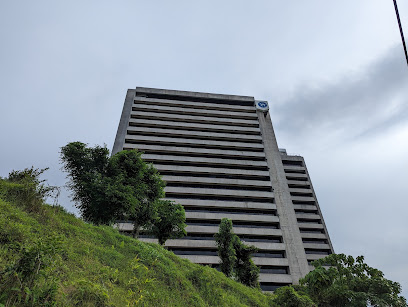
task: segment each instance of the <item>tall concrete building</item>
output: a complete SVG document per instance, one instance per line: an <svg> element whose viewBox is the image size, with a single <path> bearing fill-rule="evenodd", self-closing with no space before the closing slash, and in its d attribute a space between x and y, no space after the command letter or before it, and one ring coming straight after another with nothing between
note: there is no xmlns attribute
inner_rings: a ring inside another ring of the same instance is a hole
<svg viewBox="0 0 408 307"><path fill-rule="evenodd" d="M128 149L137 149L144 152L143 158L155 165L167 183L165 197L183 205L186 212L187 236L181 239L167 241L166 246L176 254L193 262L217 267L219 260L213 235L218 231L220 220L225 217L233 220L234 232L246 243L260 248L253 258L254 263L260 267L260 281L262 290L271 291L281 286L295 283L309 272L311 261L334 253L304 160L301 156L288 155L286 151L278 148L268 108L268 102L256 100L252 97L191 92L137 87L128 91L126 97L112 153ZM129 225L123 222L120 226L123 231L130 230ZM143 238L148 242L153 239Z"/></svg>

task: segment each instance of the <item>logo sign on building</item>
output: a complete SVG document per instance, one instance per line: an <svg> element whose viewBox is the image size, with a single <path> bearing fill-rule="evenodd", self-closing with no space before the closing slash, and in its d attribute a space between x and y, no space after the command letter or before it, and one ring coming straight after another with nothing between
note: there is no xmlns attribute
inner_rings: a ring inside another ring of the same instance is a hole
<svg viewBox="0 0 408 307"><path fill-rule="evenodd" d="M267 101L255 101L256 109L261 111L263 112L267 112L269 110L269 106Z"/></svg>

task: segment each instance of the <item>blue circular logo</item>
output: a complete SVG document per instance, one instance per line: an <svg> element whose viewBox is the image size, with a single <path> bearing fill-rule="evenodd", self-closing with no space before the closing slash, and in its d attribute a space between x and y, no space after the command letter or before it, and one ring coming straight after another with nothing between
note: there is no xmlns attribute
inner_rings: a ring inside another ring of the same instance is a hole
<svg viewBox="0 0 408 307"><path fill-rule="evenodd" d="M266 108L267 107L267 103L262 101L260 102L258 102L258 106L262 108Z"/></svg>

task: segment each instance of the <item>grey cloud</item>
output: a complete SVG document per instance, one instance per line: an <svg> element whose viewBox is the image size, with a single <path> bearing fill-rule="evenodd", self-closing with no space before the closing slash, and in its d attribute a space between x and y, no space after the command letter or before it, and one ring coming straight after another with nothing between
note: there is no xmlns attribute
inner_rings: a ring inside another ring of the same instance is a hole
<svg viewBox="0 0 408 307"><path fill-rule="evenodd" d="M393 48L382 58L363 70L349 74L329 83L298 86L292 97L274 107L273 111L277 117L277 128L287 133L292 133L296 131L301 133L317 131L321 129L342 130L349 136L360 137L380 132L408 119L408 72L400 46Z"/></svg>

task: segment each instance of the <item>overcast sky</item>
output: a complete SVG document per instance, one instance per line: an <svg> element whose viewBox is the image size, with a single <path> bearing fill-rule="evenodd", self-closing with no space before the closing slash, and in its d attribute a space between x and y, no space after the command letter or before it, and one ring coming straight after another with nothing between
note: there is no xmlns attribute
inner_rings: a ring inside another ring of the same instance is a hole
<svg viewBox="0 0 408 307"><path fill-rule="evenodd" d="M408 189L408 68L405 61L392 1L376 0L306 1L67 1L0 1L0 176L6 176L11 170L29 167L51 167L46 176L53 185L65 185L65 175L60 171L59 148L72 141L82 141L92 145L105 143L110 150L113 144L127 88L139 86L253 96L257 99L268 100L279 146L304 157L336 252L356 256L364 254L368 264L382 270L388 278L401 283L404 295L408 297L408 205L405 193ZM402 25L408 36L408 1L399 1ZM65 191L59 202L70 211L76 212Z"/></svg>

